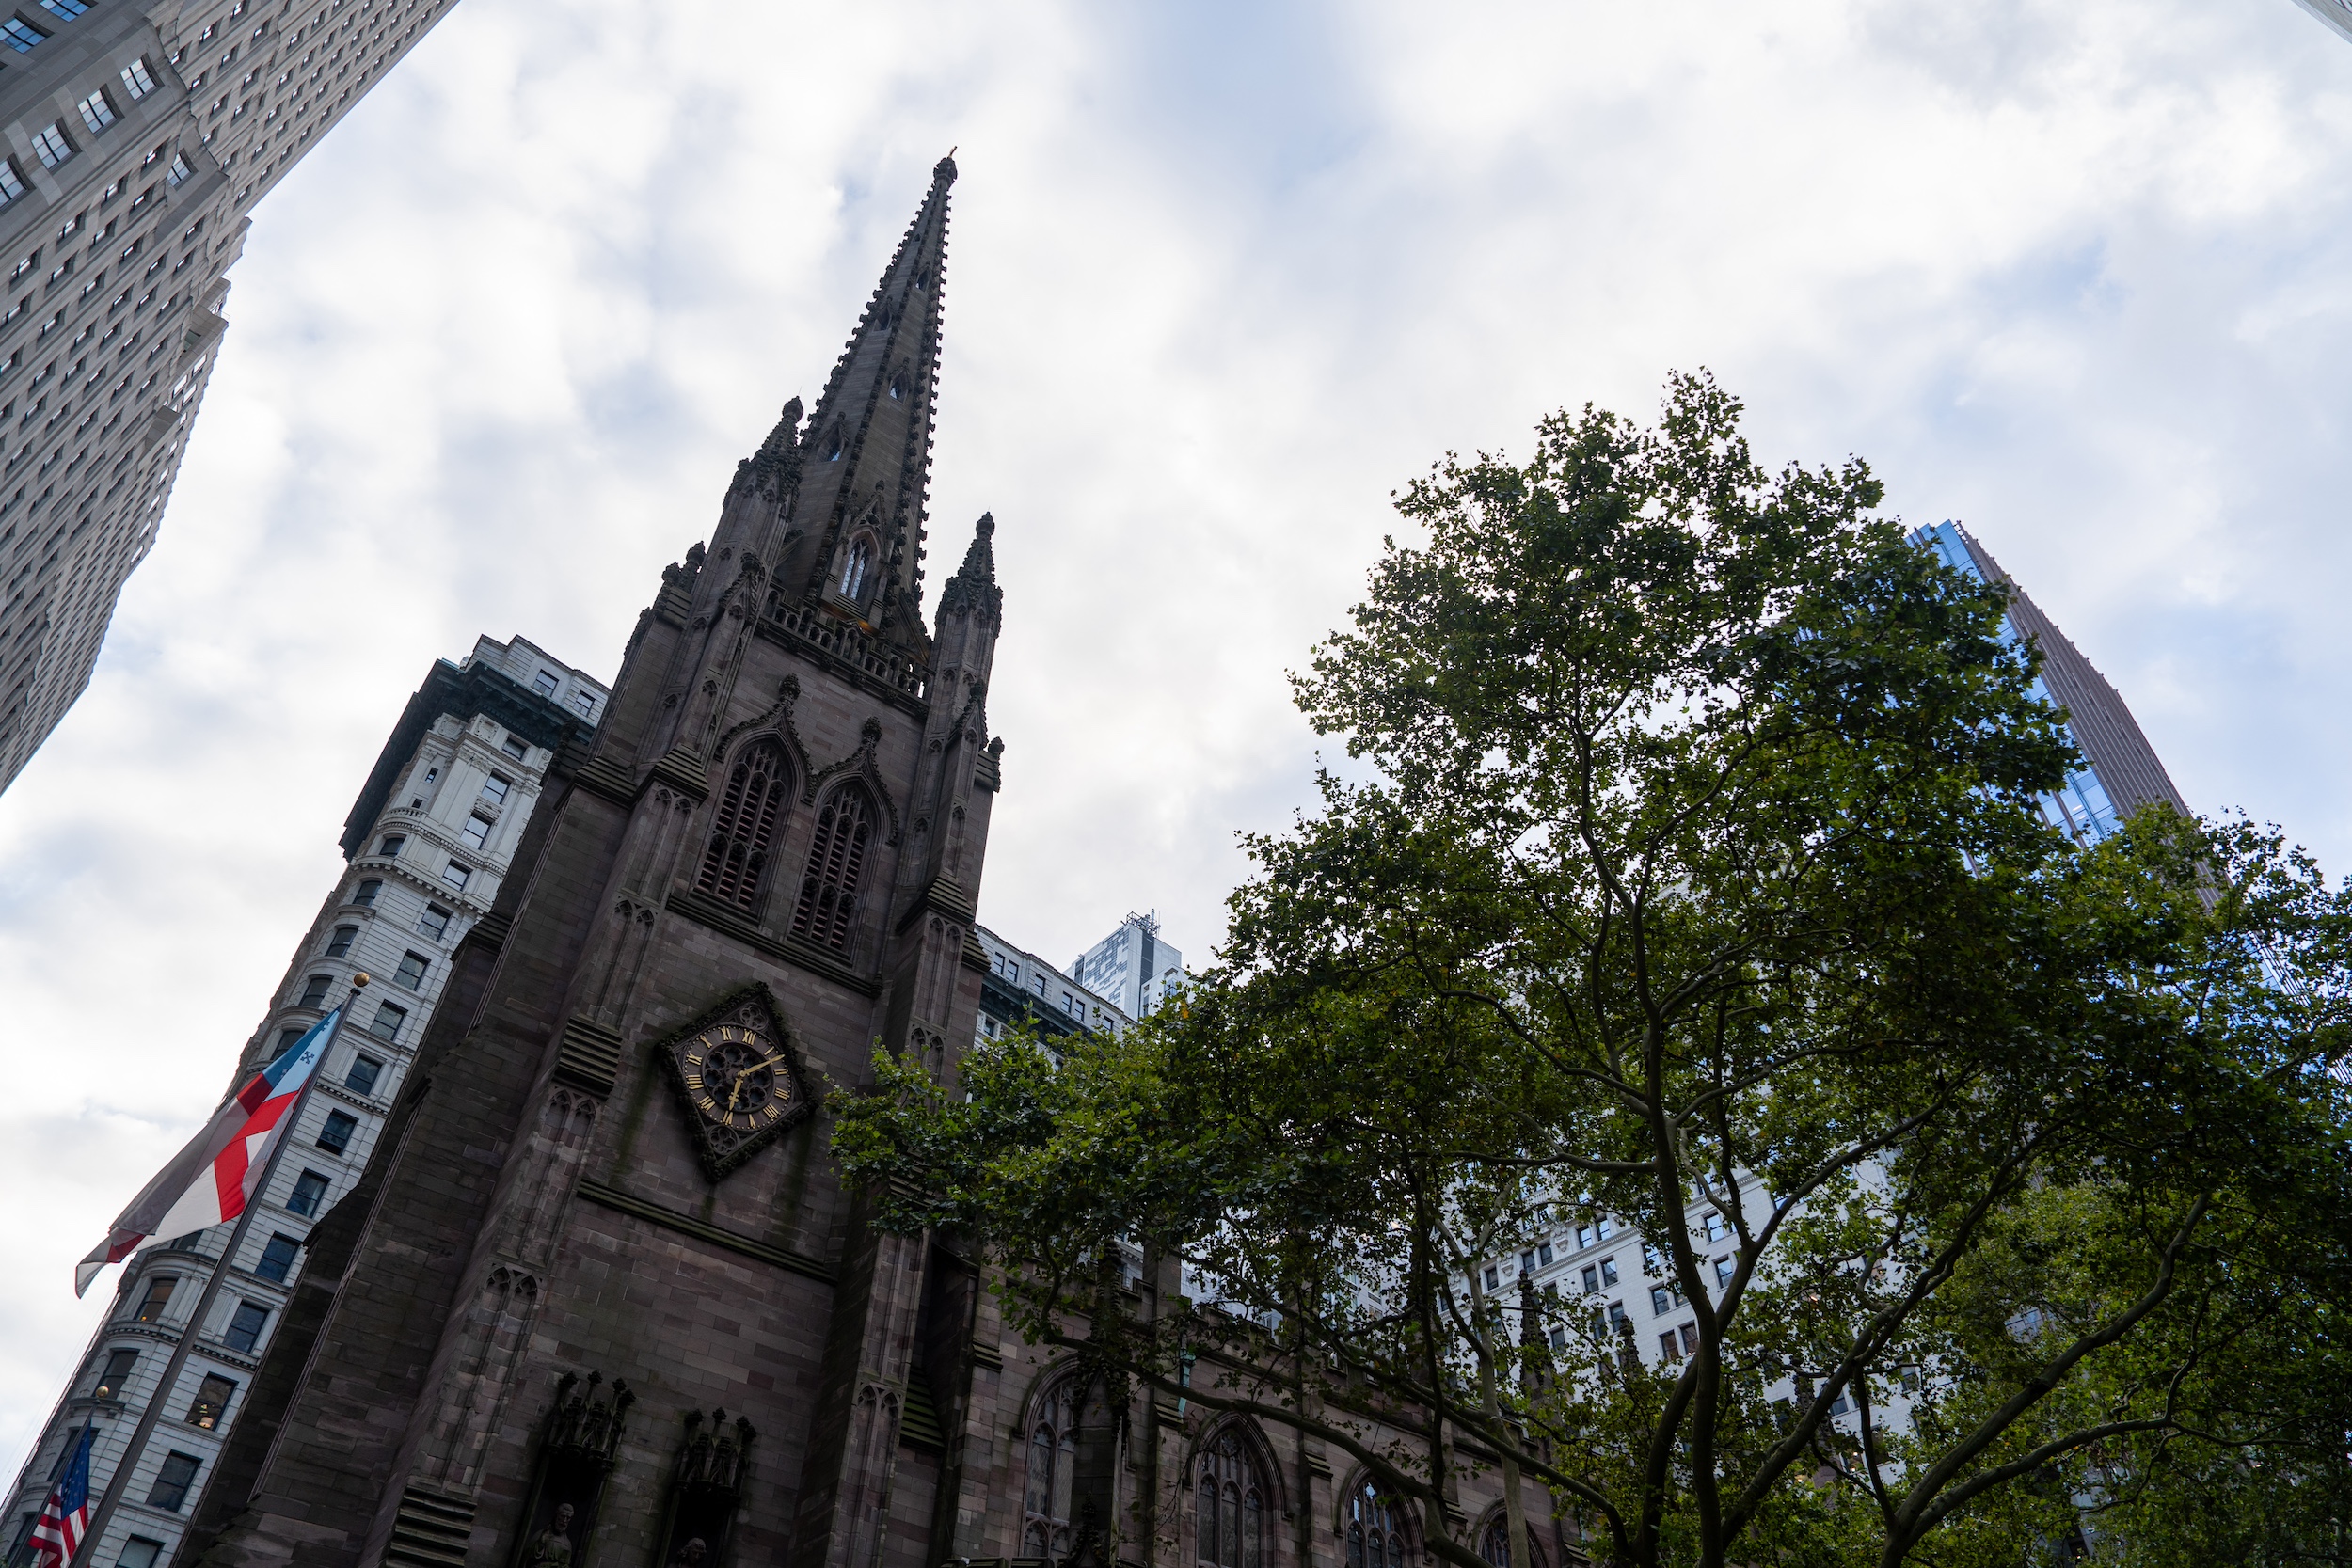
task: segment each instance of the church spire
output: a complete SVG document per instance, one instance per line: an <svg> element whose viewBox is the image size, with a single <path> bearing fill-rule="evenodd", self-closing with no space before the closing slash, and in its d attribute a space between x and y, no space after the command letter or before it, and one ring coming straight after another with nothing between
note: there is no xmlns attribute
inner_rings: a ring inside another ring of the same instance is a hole
<svg viewBox="0 0 2352 1568"><path fill-rule="evenodd" d="M798 441L799 483L790 519L790 546L776 580L787 593L850 620L884 641L917 649L926 642L919 608L931 433L942 318L941 303L949 191L958 171L950 157L934 166L930 189L884 273Z"/></svg>

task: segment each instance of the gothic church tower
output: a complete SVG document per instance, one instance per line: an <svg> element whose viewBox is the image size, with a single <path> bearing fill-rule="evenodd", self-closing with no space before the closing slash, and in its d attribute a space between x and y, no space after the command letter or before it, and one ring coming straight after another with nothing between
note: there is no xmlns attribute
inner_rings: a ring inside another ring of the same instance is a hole
<svg viewBox="0 0 2352 1568"><path fill-rule="evenodd" d="M594 745L563 752L495 909L461 944L431 1030L366 1180L316 1227L300 1280L180 1560L330 1568L768 1563L840 1568L935 1561L958 1512L955 1445L917 1439L953 1428L977 1302L970 1274L926 1240L872 1233L828 1159L820 1096L866 1082L876 1042L940 1063L974 1032L983 958L971 930L1002 746L987 736L984 699L1002 612L985 515L928 629L919 611L951 162L946 160L805 424L797 400L731 482L710 541L670 570L636 628Z"/></svg>

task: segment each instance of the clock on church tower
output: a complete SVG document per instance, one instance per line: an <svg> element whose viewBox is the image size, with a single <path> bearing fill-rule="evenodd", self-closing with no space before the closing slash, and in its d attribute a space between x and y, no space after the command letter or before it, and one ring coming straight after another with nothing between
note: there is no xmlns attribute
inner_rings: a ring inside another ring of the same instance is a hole
<svg viewBox="0 0 2352 1568"><path fill-rule="evenodd" d="M705 1174L715 1182L814 1111L819 1094L773 998L765 986L754 985L728 996L704 1015L660 1039L655 1054L676 1093L690 1127Z"/></svg>

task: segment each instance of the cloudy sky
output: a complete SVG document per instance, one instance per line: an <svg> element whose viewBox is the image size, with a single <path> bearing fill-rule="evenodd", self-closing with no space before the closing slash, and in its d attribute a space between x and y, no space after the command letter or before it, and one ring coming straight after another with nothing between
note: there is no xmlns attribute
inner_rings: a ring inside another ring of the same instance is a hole
<svg viewBox="0 0 2352 1568"><path fill-rule="evenodd" d="M0 1462L14 1467L103 1306L71 1296L70 1262L211 1105L336 872L339 827L393 719L434 658L518 632L606 679L666 563L707 530L730 472L793 392L813 395L942 151L959 146L933 507L935 565L993 509L1008 615L991 707L1008 748L981 917L1013 941L1061 959L1145 906L1196 958L1218 940L1238 829L1276 826L1308 798L1314 742L1289 706L1282 673L1345 613L1390 523L1388 493L1447 449L1522 451L1540 413L1588 400L1646 415L1667 369L1708 366L1745 399L1766 458L1867 456L1906 520L1964 519L2122 690L2193 806L2280 820L2338 872L2352 867L2346 430L2352 427L2352 47L2286 0L1468 4L727 4L721 0L466 0L259 212L229 305L232 325L157 548L130 585L89 691L0 803Z"/></svg>

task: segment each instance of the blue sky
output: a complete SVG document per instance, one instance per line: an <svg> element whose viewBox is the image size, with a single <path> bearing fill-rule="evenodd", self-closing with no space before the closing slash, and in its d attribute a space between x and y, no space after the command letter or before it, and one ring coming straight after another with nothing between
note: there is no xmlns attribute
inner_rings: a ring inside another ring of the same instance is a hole
<svg viewBox="0 0 2352 1568"><path fill-rule="evenodd" d="M1158 906L1171 939L1197 958L1218 938L1238 830L1276 827L1309 798L1313 747L1282 678L1344 613L1392 521L1388 494L1447 449L1522 451L1541 413L1589 400L1645 416L1668 369L1706 366L1746 400L1763 457L1871 460L1906 520L1964 519L2125 695L2193 806L2279 820L2339 872L2352 865L2346 435L2352 420L2352 47L2284 0L2006 0L1966 8L1807 0L1773 6L870 4L857 8L467 0L259 212L228 308L233 325L157 549L131 585L89 692L0 804L0 1216L15 1264L0 1295L0 1456L23 1452L101 1306L71 1297L69 1262L213 1102L336 872L339 827L402 703L434 658L516 633L607 677L660 570L707 529L729 473L791 394L813 395L942 151L959 146L930 554L934 581L991 509L1009 614L991 705L1008 749L981 917L1020 944L1069 958L1131 908Z"/></svg>

